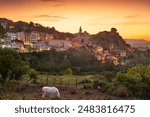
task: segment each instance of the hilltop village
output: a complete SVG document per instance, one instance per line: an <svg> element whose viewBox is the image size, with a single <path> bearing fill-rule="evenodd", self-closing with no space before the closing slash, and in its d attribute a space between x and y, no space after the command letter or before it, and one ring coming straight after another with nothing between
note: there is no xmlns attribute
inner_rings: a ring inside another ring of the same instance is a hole
<svg viewBox="0 0 150 117"><path fill-rule="evenodd" d="M68 33L63 33L56 31L54 27L51 28L47 27L43 27L42 25L31 22L29 24L24 22L13 22L9 20L5 19L0 19L0 23L2 28L3 28L5 35L4 37L0 39L0 46L3 48L11 48L16 50L20 52L25 52L42 51L51 50L52 48L56 50L57 51L65 51L72 48L77 49L84 48L90 51L97 59L103 62L107 60L111 60L112 61L116 64L118 64L118 59L121 57L126 57L127 53L127 52L131 51L130 46L127 44L125 42L119 34L116 28L112 28L111 31L107 31L99 32L98 34L92 35L85 31L83 31L81 27L80 27L78 32L74 34ZM36 30L39 29L41 30Z"/></svg>

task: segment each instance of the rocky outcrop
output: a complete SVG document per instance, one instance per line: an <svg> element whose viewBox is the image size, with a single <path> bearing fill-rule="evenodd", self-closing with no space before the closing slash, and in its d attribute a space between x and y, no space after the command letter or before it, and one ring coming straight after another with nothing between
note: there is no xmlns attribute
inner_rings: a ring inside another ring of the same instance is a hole
<svg viewBox="0 0 150 117"><path fill-rule="evenodd" d="M93 43L94 44L96 44L104 48L104 49L108 49L109 50L111 48L125 50L127 50L131 47L129 46L131 45L127 44L126 43L123 39L119 34L120 33L118 33L116 28L112 28L111 31L106 31L100 32L97 34L92 36L92 37L89 41Z"/></svg>

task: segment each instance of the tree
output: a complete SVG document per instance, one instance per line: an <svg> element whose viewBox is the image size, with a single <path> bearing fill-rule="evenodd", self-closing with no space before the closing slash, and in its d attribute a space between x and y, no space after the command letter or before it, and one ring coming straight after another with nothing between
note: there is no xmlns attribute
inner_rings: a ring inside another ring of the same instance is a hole
<svg viewBox="0 0 150 117"><path fill-rule="evenodd" d="M29 73L29 78L30 76L29 81L33 80L31 81L34 83L36 83L37 77L37 73L34 69L30 69L28 75Z"/></svg>
<svg viewBox="0 0 150 117"><path fill-rule="evenodd" d="M64 75L72 75L73 73L73 72L71 68L67 68L66 70L65 68Z"/></svg>
<svg viewBox="0 0 150 117"><path fill-rule="evenodd" d="M4 49L0 48L0 73L2 77L4 82L8 80L12 80L13 79L17 80L21 78L24 74L27 74L27 72L30 68L27 62L23 61L22 60L20 55L15 50L11 49L6 49L6 48Z"/></svg>
<svg viewBox="0 0 150 117"><path fill-rule="evenodd" d="M146 98L150 99L150 93L149 95L150 89L150 65L145 66L141 65L139 65L134 67L127 69L129 70L125 73L120 73L122 72L117 73L116 77L114 82L119 85L123 85L127 87L130 95L134 96L138 96L146 99Z"/></svg>
<svg viewBox="0 0 150 117"><path fill-rule="evenodd" d="M3 27L0 25L0 38L4 38L5 37L4 33L5 35Z"/></svg>

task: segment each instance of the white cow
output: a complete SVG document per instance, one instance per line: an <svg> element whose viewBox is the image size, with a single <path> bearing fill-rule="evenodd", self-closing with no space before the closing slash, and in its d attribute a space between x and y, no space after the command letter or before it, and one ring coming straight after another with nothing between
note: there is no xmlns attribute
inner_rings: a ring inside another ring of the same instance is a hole
<svg viewBox="0 0 150 117"><path fill-rule="evenodd" d="M44 98L46 94L49 94L51 96L55 96L55 98L58 97L56 98L60 98L60 94L58 89L55 87L44 86L42 89L43 94L42 97Z"/></svg>

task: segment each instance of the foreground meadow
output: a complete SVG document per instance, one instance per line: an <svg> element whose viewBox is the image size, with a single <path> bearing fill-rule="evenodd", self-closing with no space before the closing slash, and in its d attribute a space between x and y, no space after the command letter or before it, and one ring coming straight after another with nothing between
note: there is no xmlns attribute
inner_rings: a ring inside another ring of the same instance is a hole
<svg viewBox="0 0 150 117"><path fill-rule="evenodd" d="M13 100L39 100L43 99L42 97L42 93L41 91L43 86L55 86L59 89L61 96L60 100L71 100L75 99L80 100L90 100L111 99L115 100L116 99L129 99L131 98L124 97L120 97L112 95L110 95L102 90L93 88L93 81L97 79L98 78L91 75L85 76L76 76L68 75L63 76L47 75L39 75L37 80L36 83L34 83L28 82L28 79L26 77L20 81L9 81L6 85L5 83L5 87L1 87L0 95L0 99ZM55 99L48 96L46 96L45 99Z"/></svg>

